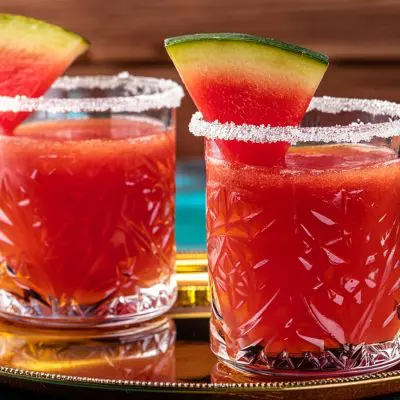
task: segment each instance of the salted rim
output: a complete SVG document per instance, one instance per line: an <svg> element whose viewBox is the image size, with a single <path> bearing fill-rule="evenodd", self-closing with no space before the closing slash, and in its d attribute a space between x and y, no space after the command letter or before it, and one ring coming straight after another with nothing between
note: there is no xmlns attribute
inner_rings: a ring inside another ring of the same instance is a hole
<svg viewBox="0 0 400 400"><path fill-rule="evenodd" d="M82 77L84 76L64 77L60 78L52 85L52 89L56 89L68 91L80 89L94 89L109 90L121 88L125 91L126 95L100 98L101 97L73 98L53 98L49 97L31 98L20 96L11 97L5 96L0 96L0 112L23 112L42 111L52 113L79 112L142 112L154 109L169 108L176 108L180 106L184 93L182 87L172 80L135 76L123 72L117 75L108 76L104 75Z"/></svg>
<svg viewBox="0 0 400 400"><path fill-rule="evenodd" d="M317 110L326 113L337 114L341 112L362 111L375 116L380 115L389 116L389 122L371 123L354 122L350 124L325 127L297 127L293 126L273 127L266 125L237 125L233 123L207 122L199 111L193 114L189 127L190 132L197 136L202 136L211 139L238 140L248 142L260 143L285 141L293 145L303 142L322 142L327 143L336 142L357 143L361 141L367 141L375 137L387 138L400 135L400 104L387 101L351 98L329 97L313 97L307 111Z"/></svg>

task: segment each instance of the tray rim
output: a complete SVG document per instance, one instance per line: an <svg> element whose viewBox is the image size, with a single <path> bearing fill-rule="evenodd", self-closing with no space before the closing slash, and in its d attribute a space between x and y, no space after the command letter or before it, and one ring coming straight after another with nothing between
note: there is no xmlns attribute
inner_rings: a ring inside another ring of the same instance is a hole
<svg viewBox="0 0 400 400"><path fill-rule="evenodd" d="M0 376L4 378L12 378L36 383L88 388L123 391L142 392L197 393L195 394L208 393L242 393L244 394L266 392L288 392L325 390L329 389L362 386L379 383L381 384L400 381L400 369L392 371L348 377L338 378L328 378L297 381L254 382L250 383L199 383L177 382L158 382L104 379L59 374L55 374L0 366Z"/></svg>

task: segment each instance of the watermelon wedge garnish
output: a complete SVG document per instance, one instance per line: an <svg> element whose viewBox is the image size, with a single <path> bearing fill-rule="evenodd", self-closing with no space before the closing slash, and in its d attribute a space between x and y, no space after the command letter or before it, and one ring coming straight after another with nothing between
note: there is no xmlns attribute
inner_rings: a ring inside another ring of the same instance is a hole
<svg viewBox="0 0 400 400"><path fill-rule="evenodd" d="M39 97L45 93L51 85L69 66L78 56L88 49L89 45L88 41L76 34L54 25L28 17L5 14L0 14L0 96L12 96L21 95L29 97ZM9 135L14 128L25 119L28 113L21 113L1 112L0 117L0 130Z"/></svg>
<svg viewBox="0 0 400 400"><path fill-rule="evenodd" d="M300 47L275 40L243 34L230 33L187 35L166 39L165 47L192 98L206 121L232 122L239 124L282 126L294 126L299 125L316 90L328 66L328 58L324 55ZM274 165L283 160L289 144L284 142L265 144L221 140L218 147L233 161L240 161L257 165Z"/></svg>

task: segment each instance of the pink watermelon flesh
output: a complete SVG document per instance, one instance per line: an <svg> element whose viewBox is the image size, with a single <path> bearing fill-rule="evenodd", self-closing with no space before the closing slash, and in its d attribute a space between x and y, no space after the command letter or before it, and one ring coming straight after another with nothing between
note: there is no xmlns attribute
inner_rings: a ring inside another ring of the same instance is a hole
<svg viewBox="0 0 400 400"><path fill-rule="evenodd" d="M270 87L254 87L247 82L237 81L235 77L219 76L213 79L207 78L202 81L201 79L190 84L190 92L203 116L206 121L233 122L238 125L242 124L280 126L299 125L305 113L312 96L305 97L303 92L298 93L292 88L285 93L278 88ZM240 162L248 164L269 166L280 165L284 163L285 155L290 146L288 142L266 143L257 143L232 140L215 140L225 158L231 161Z"/></svg>
<svg viewBox="0 0 400 400"><path fill-rule="evenodd" d="M64 62L55 65L51 59L45 60L42 55L30 54L8 54L3 56L3 60L0 69L0 95L13 97L19 95L35 98L42 96L49 88L56 79L66 70L69 65ZM15 127L19 125L29 114L28 112L21 112L17 113L11 112L0 112L0 126L5 134L11 134Z"/></svg>

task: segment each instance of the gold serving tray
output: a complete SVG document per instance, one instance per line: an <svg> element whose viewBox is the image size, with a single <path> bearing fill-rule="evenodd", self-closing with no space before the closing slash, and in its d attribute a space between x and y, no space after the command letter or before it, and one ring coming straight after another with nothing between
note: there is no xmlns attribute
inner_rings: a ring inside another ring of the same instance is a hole
<svg viewBox="0 0 400 400"><path fill-rule="evenodd" d="M189 312L193 315L202 316L209 316L209 309L211 298L208 282L207 263L207 257L206 253L197 252L199 253L179 253L177 256L176 266L178 287L178 296L175 308L175 314L180 314L182 316Z"/></svg>
<svg viewBox="0 0 400 400"><path fill-rule="evenodd" d="M124 327L117 330L56 330L26 327L0 321L0 371L1 399L16 398L14 393L22 393L23 397L36 393L44 395L65 397L77 399L92 396L97 399L143 398L147 399L172 398L206 398L231 399L235 397L242 399L320 399L331 400L358 399L400 392L400 367L379 374L329 379L297 380L282 380L278 378L244 375L217 361L209 349L208 322L210 296L206 271L207 263L205 253L191 254L179 254L177 262L179 290L177 305L168 316L134 327Z"/></svg>

